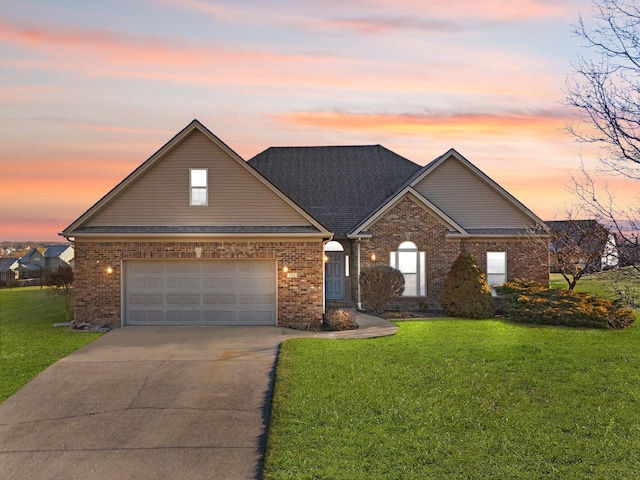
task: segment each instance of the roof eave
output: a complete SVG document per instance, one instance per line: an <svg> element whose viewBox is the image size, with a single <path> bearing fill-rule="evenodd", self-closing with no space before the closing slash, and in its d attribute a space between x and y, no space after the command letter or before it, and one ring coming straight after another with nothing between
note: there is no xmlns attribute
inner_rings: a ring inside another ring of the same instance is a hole
<svg viewBox="0 0 640 480"><path fill-rule="evenodd" d="M94 232L90 233L73 233L65 234L63 231L60 235L66 238L72 237L76 239L87 238L108 238L113 239L118 238L122 239L143 238L229 238L235 238L239 237L246 238L333 238L331 233L327 234L323 232L302 233L298 232L290 233L283 232L273 233L250 233L246 232L238 233L231 232L227 233L98 233Z"/></svg>

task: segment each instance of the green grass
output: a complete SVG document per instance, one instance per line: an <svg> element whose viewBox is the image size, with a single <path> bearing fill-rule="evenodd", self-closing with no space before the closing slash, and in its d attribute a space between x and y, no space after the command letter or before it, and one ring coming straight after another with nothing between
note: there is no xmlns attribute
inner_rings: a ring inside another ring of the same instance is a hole
<svg viewBox="0 0 640 480"><path fill-rule="evenodd" d="M436 319L427 321L401 322L397 335L381 339L336 341L301 339L284 342L279 357L264 471L265 479L474 478L589 478L618 479L638 478L640 460L640 328L612 331L524 326L496 320L483 321Z"/></svg>
<svg viewBox="0 0 640 480"><path fill-rule="evenodd" d="M101 335L102 334L72 332L65 328L53 328L54 323L65 321L64 302L63 297L50 295L47 289L41 290L36 287L7 290L0 290L0 402L5 400L45 368Z"/></svg>
<svg viewBox="0 0 640 480"><path fill-rule="evenodd" d="M637 275L633 275L632 267L618 269L605 271L587 275L578 280L575 290L579 292L583 292L605 297L616 297L612 288L613 281L617 282L622 286L629 286L637 288ZM550 286L558 288L567 288L567 283L560 273L552 273L550 276Z"/></svg>

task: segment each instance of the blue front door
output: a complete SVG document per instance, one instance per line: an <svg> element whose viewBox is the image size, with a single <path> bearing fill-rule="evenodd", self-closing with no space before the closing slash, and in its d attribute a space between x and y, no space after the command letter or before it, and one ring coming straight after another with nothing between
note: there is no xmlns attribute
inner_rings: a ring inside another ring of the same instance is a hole
<svg viewBox="0 0 640 480"><path fill-rule="evenodd" d="M325 283L326 299L344 299L344 277L343 273L344 263L344 252L326 252L327 259L328 259L325 265Z"/></svg>

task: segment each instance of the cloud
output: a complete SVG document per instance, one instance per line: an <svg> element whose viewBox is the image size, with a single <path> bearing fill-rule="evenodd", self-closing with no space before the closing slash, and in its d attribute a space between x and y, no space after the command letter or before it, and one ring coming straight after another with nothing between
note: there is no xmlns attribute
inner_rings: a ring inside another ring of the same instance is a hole
<svg viewBox="0 0 640 480"><path fill-rule="evenodd" d="M381 132L408 136L428 134L443 136L466 134L502 136L512 135L516 130L536 131L538 135L558 136L558 131L566 122L563 112L551 110L540 110L538 111L510 111L494 113L476 113L472 112L452 113L351 113L338 111L330 112L297 112L274 115L275 120L285 125L296 127L327 129L339 131L364 132Z"/></svg>
<svg viewBox="0 0 640 480"><path fill-rule="evenodd" d="M339 17L327 18L306 22L304 25L312 28L348 30L360 34L373 35L393 33L398 31L415 30L437 33L449 32L453 33L459 29L456 23L450 20L428 19L423 19L413 16L379 16L377 17Z"/></svg>

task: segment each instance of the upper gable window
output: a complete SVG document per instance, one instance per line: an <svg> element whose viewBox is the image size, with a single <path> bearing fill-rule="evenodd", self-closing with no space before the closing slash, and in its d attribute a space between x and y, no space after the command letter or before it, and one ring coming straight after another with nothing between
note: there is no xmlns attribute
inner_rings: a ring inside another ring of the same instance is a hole
<svg viewBox="0 0 640 480"><path fill-rule="evenodd" d="M190 169L190 206L208 206L208 169Z"/></svg>

